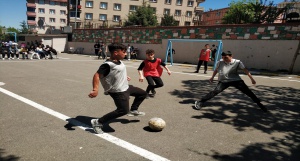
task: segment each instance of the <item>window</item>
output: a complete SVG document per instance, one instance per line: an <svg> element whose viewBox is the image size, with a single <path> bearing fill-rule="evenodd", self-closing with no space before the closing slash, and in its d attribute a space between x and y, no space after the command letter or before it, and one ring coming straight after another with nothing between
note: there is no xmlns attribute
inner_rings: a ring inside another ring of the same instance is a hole
<svg viewBox="0 0 300 161"><path fill-rule="evenodd" d="M39 17L39 20L41 20L45 21L45 17ZM45 29L44 24L43 26L39 26L39 29Z"/></svg>
<svg viewBox="0 0 300 161"><path fill-rule="evenodd" d="M179 26L180 22L181 21L175 21L176 26Z"/></svg>
<svg viewBox="0 0 300 161"><path fill-rule="evenodd" d="M220 16L221 12L219 10L217 13L216 11L216 16Z"/></svg>
<svg viewBox="0 0 300 161"><path fill-rule="evenodd" d="M119 4L115 3L114 6L114 10L121 10L121 4Z"/></svg>
<svg viewBox="0 0 300 161"><path fill-rule="evenodd" d="M49 12L49 14L55 14L55 10L54 9L50 9Z"/></svg>
<svg viewBox="0 0 300 161"><path fill-rule="evenodd" d="M55 30L55 26L51 26L51 30Z"/></svg>
<svg viewBox="0 0 300 161"><path fill-rule="evenodd" d="M60 2L60 6L67 6L67 3L65 2Z"/></svg>
<svg viewBox="0 0 300 161"><path fill-rule="evenodd" d="M149 0L149 2L156 3L157 3L157 0Z"/></svg>
<svg viewBox="0 0 300 161"><path fill-rule="evenodd" d="M173 0L165 0L165 4L169 4L170 5L172 1Z"/></svg>
<svg viewBox="0 0 300 161"><path fill-rule="evenodd" d="M191 22L187 21L186 20L184 26L190 26L191 24Z"/></svg>
<svg viewBox="0 0 300 161"><path fill-rule="evenodd" d="M170 15L170 9L164 9L164 14L166 15Z"/></svg>
<svg viewBox="0 0 300 161"><path fill-rule="evenodd" d="M186 11L186 17L192 17L192 11Z"/></svg>
<svg viewBox="0 0 300 161"><path fill-rule="evenodd" d="M55 1L50 1L49 5L50 4L51 5L55 5Z"/></svg>
<svg viewBox="0 0 300 161"><path fill-rule="evenodd" d="M64 10L60 10L60 14L62 15L66 15L66 11Z"/></svg>
<svg viewBox="0 0 300 161"><path fill-rule="evenodd" d="M181 10L175 10L175 16L181 16Z"/></svg>
<svg viewBox="0 0 300 161"><path fill-rule="evenodd" d="M38 4L45 4L45 0L38 0Z"/></svg>
<svg viewBox="0 0 300 161"><path fill-rule="evenodd" d="M189 7L193 7L194 1L190 0L188 0L188 2L187 6Z"/></svg>
<svg viewBox="0 0 300 161"><path fill-rule="evenodd" d="M181 6L182 4L182 0L176 0L176 5L177 5Z"/></svg>
<svg viewBox="0 0 300 161"><path fill-rule="evenodd" d="M89 20L93 19L93 13L86 13L85 15L85 19Z"/></svg>
<svg viewBox="0 0 300 161"><path fill-rule="evenodd" d="M100 14L99 16L99 20L102 21L106 21L107 19L107 15L105 14Z"/></svg>
<svg viewBox="0 0 300 161"><path fill-rule="evenodd" d="M93 6L93 1L86 1L86 8L92 8Z"/></svg>
<svg viewBox="0 0 300 161"><path fill-rule="evenodd" d="M100 2L100 9L107 9L107 2Z"/></svg>
<svg viewBox="0 0 300 161"><path fill-rule="evenodd" d="M55 23L55 18L49 18L49 22L51 23Z"/></svg>
<svg viewBox="0 0 300 161"><path fill-rule="evenodd" d="M60 19L60 23L66 24L64 23L66 23L66 19Z"/></svg>
<svg viewBox="0 0 300 161"><path fill-rule="evenodd" d="M130 5L129 7L129 11L136 11L138 6L134 5Z"/></svg>
<svg viewBox="0 0 300 161"><path fill-rule="evenodd" d="M122 18L118 15L114 15L113 18L114 23L115 22L119 22L121 19Z"/></svg>
<svg viewBox="0 0 300 161"><path fill-rule="evenodd" d="M43 8L39 8L38 11L38 13L44 14L45 13L45 9Z"/></svg>

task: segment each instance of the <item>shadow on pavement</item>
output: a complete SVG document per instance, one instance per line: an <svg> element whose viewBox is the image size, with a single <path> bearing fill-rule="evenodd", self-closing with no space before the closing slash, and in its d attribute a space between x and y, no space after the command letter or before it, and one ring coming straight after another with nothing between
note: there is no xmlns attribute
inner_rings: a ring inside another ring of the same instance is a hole
<svg viewBox="0 0 300 161"><path fill-rule="evenodd" d="M231 87L227 89L207 102L206 102L204 107L194 116L192 118L201 120L202 119L209 119L213 122L216 122L233 126L237 131L246 131L247 128L251 127L269 135L272 141L264 143L253 143L249 145L240 145L243 147L241 151L235 154L223 154L220 152L214 151L210 154L203 154L211 157L217 160L224 161L239 161L237 160L251 161L255 160L260 161L270 160L275 161L294 161L299 160L300 156L300 90L289 87L274 87L261 85L257 85L256 88L250 88L262 101L270 111L269 113L263 113L251 99L236 89ZM213 89L217 84L209 85L208 84L207 80L186 80L181 82L185 90L175 90L169 93L182 99L179 103L184 104L190 104L192 109L195 100L199 100L203 96ZM272 134L277 134L282 133L280 138ZM228 112L236 114L236 116L228 115ZM217 109L214 107L220 107ZM229 101L234 100L234 102Z"/></svg>
<svg viewBox="0 0 300 161"><path fill-rule="evenodd" d="M84 116L76 116L78 117L74 118L67 119L68 123L64 126L67 130L75 130L75 128L73 127L80 126L87 128L86 131L88 131L92 133L94 133L94 129L93 131L91 124L91 119L95 119L94 117ZM102 130L107 133L115 132L115 130L109 125L110 123L119 122L123 124L134 123L139 122L139 120L135 120L121 119L116 119L109 121L106 125L105 123Z"/></svg>
<svg viewBox="0 0 300 161"><path fill-rule="evenodd" d="M22 159L20 157L13 155L9 155L5 156L5 150L0 148L0 160L3 161L16 161Z"/></svg>

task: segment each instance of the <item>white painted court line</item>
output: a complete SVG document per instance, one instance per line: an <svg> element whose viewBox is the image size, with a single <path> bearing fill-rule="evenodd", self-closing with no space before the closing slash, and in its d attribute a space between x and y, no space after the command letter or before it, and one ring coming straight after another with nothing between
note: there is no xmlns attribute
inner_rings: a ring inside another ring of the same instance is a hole
<svg viewBox="0 0 300 161"><path fill-rule="evenodd" d="M99 137L126 149L143 157L152 161L170 161L170 160L155 154L151 152L141 148L128 142L118 138L106 133L102 133L104 134L92 134ZM70 123L84 130L90 129L89 126L83 123L78 121L58 112L51 109L42 105L25 98L9 91L0 87L0 92L1 92L18 100L36 108L55 117L60 119L64 121L69 120L67 119L71 120Z"/></svg>

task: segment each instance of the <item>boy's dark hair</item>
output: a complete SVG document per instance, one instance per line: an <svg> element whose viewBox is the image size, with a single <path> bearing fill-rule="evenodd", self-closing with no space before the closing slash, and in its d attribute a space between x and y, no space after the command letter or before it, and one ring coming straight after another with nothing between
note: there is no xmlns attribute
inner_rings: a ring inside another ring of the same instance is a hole
<svg viewBox="0 0 300 161"><path fill-rule="evenodd" d="M117 50L126 50L127 47L125 45L118 43L112 43L108 45L108 49L110 53L112 53Z"/></svg>
<svg viewBox="0 0 300 161"><path fill-rule="evenodd" d="M152 49L147 49L146 52L146 54L151 54L151 53L155 54L154 50Z"/></svg>

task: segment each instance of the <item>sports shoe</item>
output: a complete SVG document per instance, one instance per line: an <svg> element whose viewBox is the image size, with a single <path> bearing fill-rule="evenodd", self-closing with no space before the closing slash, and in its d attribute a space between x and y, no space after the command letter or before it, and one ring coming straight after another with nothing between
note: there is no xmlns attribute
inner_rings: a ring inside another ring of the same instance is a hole
<svg viewBox="0 0 300 161"><path fill-rule="evenodd" d="M268 112L268 110L264 105L259 102L257 104L263 111L264 112Z"/></svg>
<svg viewBox="0 0 300 161"><path fill-rule="evenodd" d="M136 110L132 111L128 111L130 112L126 115L131 117L134 116L143 116L146 114L144 112L140 112Z"/></svg>
<svg viewBox="0 0 300 161"><path fill-rule="evenodd" d="M93 128L93 130L96 132L94 133L101 134L103 133L102 129L103 125L100 123L99 123L98 119L93 119L91 120L91 124Z"/></svg>
<svg viewBox="0 0 300 161"><path fill-rule="evenodd" d="M152 89L151 91L154 96L156 93L155 89Z"/></svg>
<svg viewBox="0 0 300 161"><path fill-rule="evenodd" d="M195 101L195 109L200 110L203 106L203 102L199 101Z"/></svg>

